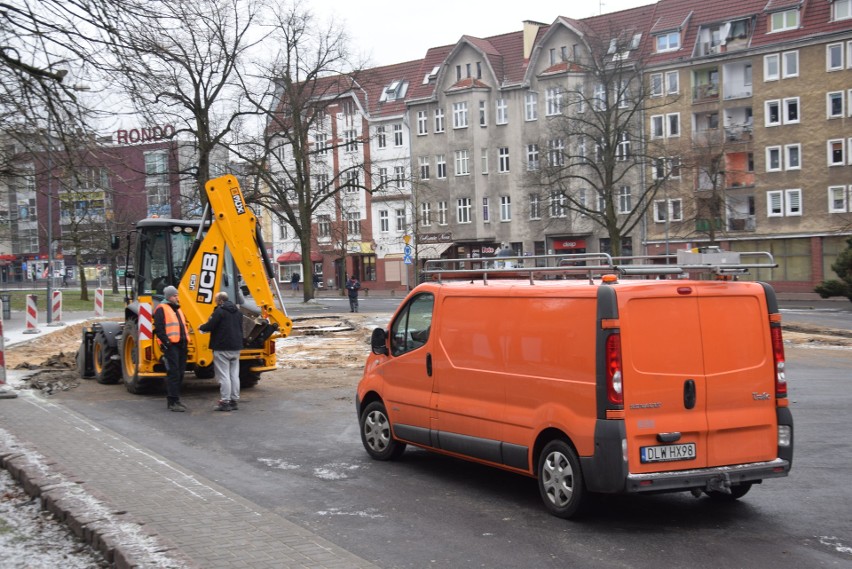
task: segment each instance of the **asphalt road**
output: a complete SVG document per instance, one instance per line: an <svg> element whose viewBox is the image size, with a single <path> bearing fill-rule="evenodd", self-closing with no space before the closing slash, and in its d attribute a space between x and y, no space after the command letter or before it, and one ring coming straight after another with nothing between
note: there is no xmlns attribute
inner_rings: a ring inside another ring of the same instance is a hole
<svg viewBox="0 0 852 569"><path fill-rule="evenodd" d="M596 499L590 515L575 521L564 521L546 514L532 479L410 448L398 462L382 463L370 460L361 446L354 409L354 388L360 374L356 371L326 370L340 375L340 388L291 387L306 371L286 370L245 392L239 413L165 414L162 397L129 396L121 386L100 386L91 382L53 399L255 502L382 567L552 567L655 568L659 567L787 569L852 566L852 522L848 506L852 501L852 441L847 413L852 406L852 351L790 347L787 351L790 397L795 420L796 455L791 476L757 486L737 504L721 505L685 494L632 497L609 496ZM183 398L192 408L205 410L216 397L216 383L208 382L190 385ZM838 315L797 307L815 321ZM374 299L390 312L402 299ZM327 307L308 307L304 310L337 310L336 299ZM373 300L362 299L362 310L370 310Z"/></svg>

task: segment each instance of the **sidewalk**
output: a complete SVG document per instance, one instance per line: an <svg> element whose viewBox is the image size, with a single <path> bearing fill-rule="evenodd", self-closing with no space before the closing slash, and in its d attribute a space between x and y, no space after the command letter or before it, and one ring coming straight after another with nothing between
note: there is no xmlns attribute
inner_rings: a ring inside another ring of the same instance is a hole
<svg viewBox="0 0 852 569"><path fill-rule="evenodd" d="M19 390L17 398L0 400L0 467L8 469L30 495L39 497L43 506L68 524L78 536L98 550L118 568L297 568L366 568L375 566L317 535L122 436L31 390ZM63 328L59 326L47 326L40 317L39 334L23 334L27 326L22 312L3 322L7 347ZM62 319L70 325L84 321L91 315L71 312ZM28 371L7 370L7 382L13 387Z"/></svg>

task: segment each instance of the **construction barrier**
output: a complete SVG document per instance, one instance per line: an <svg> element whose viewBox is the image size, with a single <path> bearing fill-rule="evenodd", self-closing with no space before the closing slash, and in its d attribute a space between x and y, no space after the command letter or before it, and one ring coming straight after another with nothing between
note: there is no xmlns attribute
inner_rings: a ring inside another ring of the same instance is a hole
<svg viewBox="0 0 852 569"><path fill-rule="evenodd" d="M62 321L62 292L57 290L52 292L53 298L49 308L51 312L51 326L60 326L65 324Z"/></svg>
<svg viewBox="0 0 852 569"><path fill-rule="evenodd" d="M94 309L96 317L104 317L104 291L101 287L95 290L95 301Z"/></svg>
<svg viewBox="0 0 852 569"><path fill-rule="evenodd" d="M23 333L28 334L40 333L42 331L38 327L38 320L37 295L27 295L26 308L26 328Z"/></svg>
<svg viewBox="0 0 852 569"><path fill-rule="evenodd" d="M139 327L139 341L140 343L146 340L151 340L153 337L153 326L152 321L151 306L146 303L139 303L139 315L138 323Z"/></svg>
<svg viewBox="0 0 852 569"><path fill-rule="evenodd" d="M7 376L6 372L5 351L4 324L2 316L4 304L1 298L0 301L0 399L9 399L17 397L17 393L14 392L7 389L6 384Z"/></svg>

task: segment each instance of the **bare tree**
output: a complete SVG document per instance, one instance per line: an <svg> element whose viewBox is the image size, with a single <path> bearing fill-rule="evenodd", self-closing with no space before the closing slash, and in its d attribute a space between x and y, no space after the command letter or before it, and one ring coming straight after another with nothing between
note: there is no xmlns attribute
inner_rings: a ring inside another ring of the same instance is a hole
<svg viewBox="0 0 852 569"><path fill-rule="evenodd" d="M654 103L644 82L642 62L637 56L639 36L628 29L605 35L587 34L584 51L566 63L570 72L556 105L561 105L561 115L551 118L547 140L541 146L546 148L539 181L551 194L551 216L564 216L566 210L575 212L601 228L608 237L612 255L622 255L622 238L631 234L641 221L666 177L647 177L646 170L662 151L651 147L644 137L643 115Z"/></svg>
<svg viewBox="0 0 852 569"><path fill-rule="evenodd" d="M347 193L370 189L368 177L360 150L368 137L368 128L364 125L356 70L349 60L346 35L332 22L327 25L320 23L298 3L278 6L273 12L277 15L267 40L279 49L276 59L261 75L274 78L268 90L254 90L247 83L244 88L249 104L265 126L261 134L253 137L248 129L231 151L248 163L259 184L246 198L270 211L274 217L292 228L300 243L304 281L303 293L305 301L314 297L311 256L313 242L312 223L321 214L328 219L326 238L334 231L338 242L344 244L349 238L340 238L346 231ZM356 138L338 132L335 123L339 109L351 133L360 133ZM336 166L333 156L345 150L345 159Z"/></svg>

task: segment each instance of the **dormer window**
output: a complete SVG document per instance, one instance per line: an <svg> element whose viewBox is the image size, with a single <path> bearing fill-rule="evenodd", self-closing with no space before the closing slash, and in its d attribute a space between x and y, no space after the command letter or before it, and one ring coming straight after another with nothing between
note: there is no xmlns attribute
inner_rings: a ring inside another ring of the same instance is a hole
<svg viewBox="0 0 852 569"><path fill-rule="evenodd" d="M394 80L384 88L380 97L380 102L386 102L393 101L404 98L407 91L408 82L403 80Z"/></svg>
<svg viewBox="0 0 852 569"><path fill-rule="evenodd" d="M795 29L799 28L799 8L775 12L769 15L770 22L769 26L770 26L769 32L777 32Z"/></svg>
<svg viewBox="0 0 852 569"><path fill-rule="evenodd" d="M852 18L852 0L834 0L832 3L832 16L834 21L848 19Z"/></svg>
<svg viewBox="0 0 852 569"><path fill-rule="evenodd" d="M673 51L680 48L680 31L675 31L664 34L656 35L656 51L659 52Z"/></svg>

